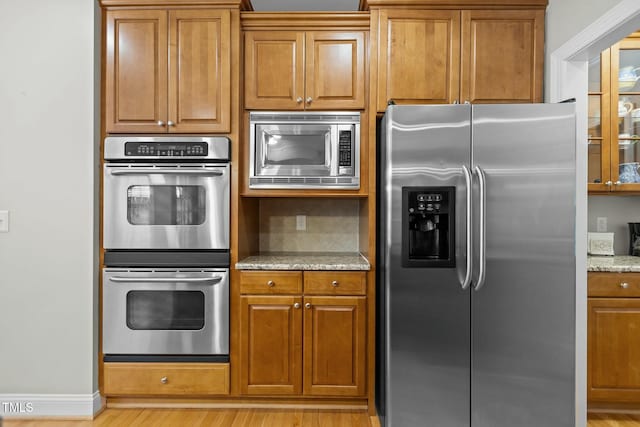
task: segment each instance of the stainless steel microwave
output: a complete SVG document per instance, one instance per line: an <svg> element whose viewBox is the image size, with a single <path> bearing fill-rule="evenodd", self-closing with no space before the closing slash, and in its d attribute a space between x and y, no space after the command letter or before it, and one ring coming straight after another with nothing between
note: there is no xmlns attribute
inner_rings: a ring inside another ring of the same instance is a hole
<svg viewBox="0 0 640 427"><path fill-rule="evenodd" d="M360 113L356 112L251 112L250 117L250 174L249 187L274 189L287 188L326 188L351 190L360 188Z"/></svg>

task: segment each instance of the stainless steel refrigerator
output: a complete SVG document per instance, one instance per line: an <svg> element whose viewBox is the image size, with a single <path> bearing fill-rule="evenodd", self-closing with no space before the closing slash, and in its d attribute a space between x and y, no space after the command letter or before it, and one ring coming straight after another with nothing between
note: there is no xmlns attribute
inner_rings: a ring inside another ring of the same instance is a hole
<svg viewBox="0 0 640 427"><path fill-rule="evenodd" d="M378 245L377 408L385 426L487 427L558 427L575 425L575 104L497 105L389 106L380 124L379 145L378 211L379 215Z"/></svg>

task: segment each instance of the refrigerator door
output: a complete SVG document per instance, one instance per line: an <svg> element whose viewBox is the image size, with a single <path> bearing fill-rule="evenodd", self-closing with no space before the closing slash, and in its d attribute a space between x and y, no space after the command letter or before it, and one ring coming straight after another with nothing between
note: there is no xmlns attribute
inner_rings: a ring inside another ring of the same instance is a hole
<svg viewBox="0 0 640 427"><path fill-rule="evenodd" d="M470 361L470 292L461 287L466 271L465 229L466 189L462 166L470 164L470 105L450 106L389 106L382 123L380 186L380 220L382 224L379 240L381 284L384 318L382 342L386 341L386 352L380 354L385 369L377 380L387 381L384 387L385 399L379 407L385 425L394 427L428 425L443 427L469 426ZM402 258L403 230L403 189L407 187L433 187L455 189L455 266L429 268L413 265L405 268Z"/></svg>
<svg viewBox="0 0 640 427"><path fill-rule="evenodd" d="M473 167L482 169L486 178L486 265L484 283L473 283L481 289L472 291L472 332L471 427L503 427L574 426L575 272L575 110L573 104L529 104L525 105L481 105L472 107L472 153ZM481 253L478 245L473 254ZM478 258L473 264L481 266Z"/></svg>

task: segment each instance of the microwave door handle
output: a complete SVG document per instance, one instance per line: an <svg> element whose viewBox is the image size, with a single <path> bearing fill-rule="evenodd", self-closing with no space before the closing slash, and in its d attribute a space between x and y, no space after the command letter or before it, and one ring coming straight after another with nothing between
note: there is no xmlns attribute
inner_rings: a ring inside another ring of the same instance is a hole
<svg viewBox="0 0 640 427"><path fill-rule="evenodd" d="M157 282L170 283L184 282L193 283L219 283L223 278L223 276L217 276L201 278L169 278L151 277L147 278L141 277L129 277L113 276L115 277L109 277L110 282L125 283Z"/></svg>
<svg viewBox="0 0 640 427"><path fill-rule="evenodd" d="M133 168L131 169L114 169L110 171L112 175L184 175L207 176L223 176L225 172L217 170L203 170L185 169L181 170L148 168Z"/></svg>
<svg viewBox="0 0 640 427"><path fill-rule="evenodd" d="M339 133L338 126L331 126L329 134L330 136L329 143L330 151L328 155L330 157L328 158L331 176L338 176L339 170L339 139Z"/></svg>

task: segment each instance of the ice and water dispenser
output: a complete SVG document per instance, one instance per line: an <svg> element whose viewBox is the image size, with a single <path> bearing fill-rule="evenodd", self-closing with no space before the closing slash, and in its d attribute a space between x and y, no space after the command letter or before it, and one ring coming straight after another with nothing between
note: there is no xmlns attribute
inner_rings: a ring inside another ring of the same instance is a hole
<svg viewBox="0 0 640 427"><path fill-rule="evenodd" d="M455 216L455 187L403 187L402 256L403 267L417 267L421 268L436 267L455 267L455 238L454 234Z"/></svg>

